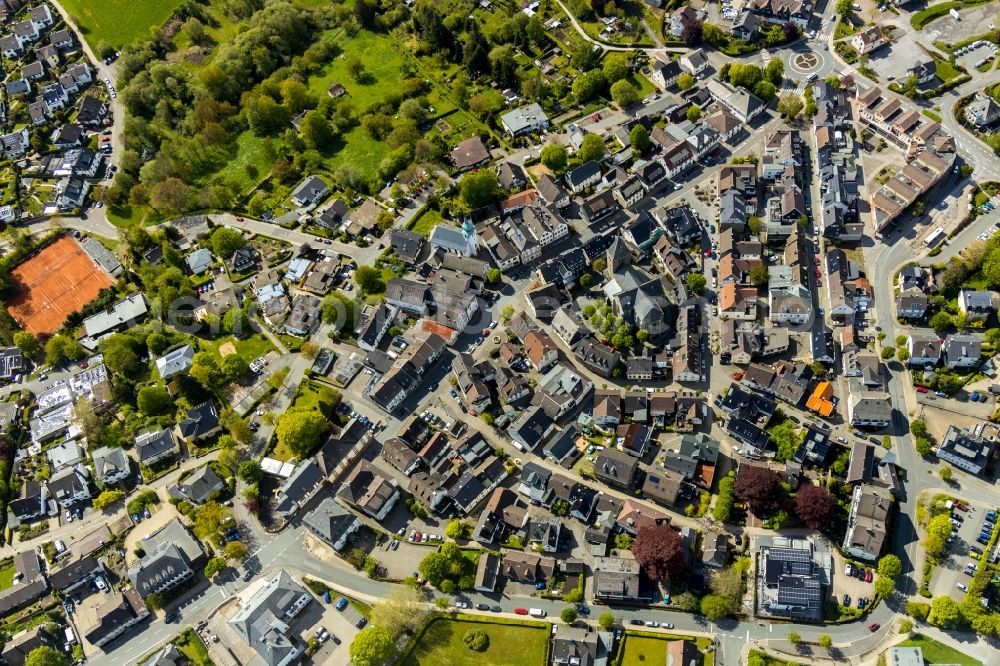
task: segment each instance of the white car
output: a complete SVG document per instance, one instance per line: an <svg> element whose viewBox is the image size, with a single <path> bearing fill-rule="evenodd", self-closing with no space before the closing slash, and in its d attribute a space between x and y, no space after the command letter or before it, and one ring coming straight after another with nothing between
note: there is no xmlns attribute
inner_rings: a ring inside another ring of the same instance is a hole
<svg viewBox="0 0 1000 666"><path fill-rule="evenodd" d="M95 576L95 583L100 591L105 592L108 590L108 586L106 582L102 576Z"/></svg>

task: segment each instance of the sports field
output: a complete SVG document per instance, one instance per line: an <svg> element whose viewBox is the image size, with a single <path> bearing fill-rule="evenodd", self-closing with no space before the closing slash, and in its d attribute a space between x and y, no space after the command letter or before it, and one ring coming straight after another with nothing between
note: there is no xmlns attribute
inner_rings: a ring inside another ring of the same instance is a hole
<svg viewBox="0 0 1000 666"><path fill-rule="evenodd" d="M68 315L79 310L97 296L101 290L114 284L112 278L91 259L73 239L65 236L58 239L16 266L11 272L12 283L17 295L8 302L8 311L22 328L33 333L53 333L63 325Z"/></svg>

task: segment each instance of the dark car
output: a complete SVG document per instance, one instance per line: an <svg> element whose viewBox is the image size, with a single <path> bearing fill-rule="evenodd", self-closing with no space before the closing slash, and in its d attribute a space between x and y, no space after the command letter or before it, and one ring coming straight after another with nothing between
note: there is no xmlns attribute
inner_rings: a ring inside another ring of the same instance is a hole
<svg viewBox="0 0 1000 666"><path fill-rule="evenodd" d="M363 629L367 624L368 622L367 618L363 617L360 617L356 623L356 627L359 629Z"/></svg>
<svg viewBox="0 0 1000 666"><path fill-rule="evenodd" d="M476 609L482 611L488 611L490 610L490 606L484 603L480 603L476 605Z"/></svg>
<svg viewBox="0 0 1000 666"><path fill-rule="evenodd" d="M165 617L165 622L169 624L177 622L180 618L180 613L177 611L170 611Z"/></svg>
<svg viewBox="0 0 1000 666"><path fill-rule="evenodd" d="M502 607L498 605L494 605L489 607L490 612L502 612Z"/></svg>
<svg viewBox="0 0 1000 666"><path fill-rule="evenodd" d="M880 624L876 622L877 623L872 623L868 626L868 630L871 632L875 632L880 628Z"/></svg>
<svg viewBox="0 0 1000 666"><path fill-rule="evenodd" d="M585 616L589 615L591 611L589 607L583 604L579 604L575 607L579 615L583 615Z"/></svg>
<svg viewBox="0 0 1000 666"><path fill-rule="evenodd" d="M641 620L637 619L632 619L631 621L630 619L630 624L636 626L643 626L644 624L645 623Z"/></svg>
<svg viewBox="0 0 1000 666"><path fill-rule="evenodd" d="M342 641L341 640L340 638L333 634L331 634L331 639L336 645L340 645Z"/></svg>

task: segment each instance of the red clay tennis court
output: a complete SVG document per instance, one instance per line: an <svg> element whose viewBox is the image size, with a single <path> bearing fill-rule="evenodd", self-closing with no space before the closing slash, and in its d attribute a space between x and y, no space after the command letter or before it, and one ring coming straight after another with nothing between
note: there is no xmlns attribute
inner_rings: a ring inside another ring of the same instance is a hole
<svg viewBox="0 0 1000 666"><path fill-rule="evenodd" d="M101 289L114 285L112 278L92 260L72 238L63 236L16 266L11 272L12 282L17 293L8 303L8 309L13 318L26 330L35 333L53 333L61 327L69 314L77 311L97 297Z"/></svg>

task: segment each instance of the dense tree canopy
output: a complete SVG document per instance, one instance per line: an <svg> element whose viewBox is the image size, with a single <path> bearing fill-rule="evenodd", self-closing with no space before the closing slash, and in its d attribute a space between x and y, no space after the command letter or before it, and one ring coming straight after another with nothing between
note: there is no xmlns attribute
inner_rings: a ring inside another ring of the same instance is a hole
<svg viewBox="0 0 1000 666"><path fill-rule="evenodd" d="M759 512L771 510L777 507L781 489L781 476L778 472L762 467L746 467L740 469L735 481L734 490L737 497L747 503L754 511Z"/></svg>
<svg viewBox="0 0 1000 666"><path fill-rule="evenodd" d="M679 532L668 525L658 525L640 528L632 547L632 552L649 577L655 580L665 580L684 571L684 560L682 550L682 544Z"/></svg>
<svg viewBox="0 0 1000 666"><path fill-rule="evenodd" d="M810 483L805 483L798 488L795 499L795 508L796 514L805 525L812 529L820 529L826 525L831 516L835 501L832 495L825 487Z"/></svg>

